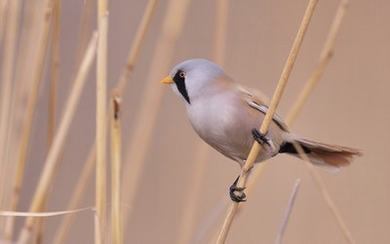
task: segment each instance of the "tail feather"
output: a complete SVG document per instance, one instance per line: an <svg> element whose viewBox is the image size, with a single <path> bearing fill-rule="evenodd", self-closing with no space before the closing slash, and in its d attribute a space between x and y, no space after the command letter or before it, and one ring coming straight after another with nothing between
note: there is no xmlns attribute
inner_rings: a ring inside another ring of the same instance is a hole
<svg viewBox="0 0 390 244"><path fill-rule="evenodd" d="M282 153L287 153L299 157L298 153L294 147L294 142L299 144L303 149L305 153L308 157L311 163L319 165L323 165L327 166L336 167L346 166L351 163L355 156L361 156L362 154L359 150L347 147L336 145L332 145L314 141L302 138L295 138L291 141L286 141L279 151Z"/></svg>

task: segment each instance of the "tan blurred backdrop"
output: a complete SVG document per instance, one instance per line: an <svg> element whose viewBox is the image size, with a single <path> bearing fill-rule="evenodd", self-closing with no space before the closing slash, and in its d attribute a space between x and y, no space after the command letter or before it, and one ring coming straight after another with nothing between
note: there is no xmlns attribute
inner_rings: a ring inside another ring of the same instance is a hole
<svg viewBox="0 0 390 244"><path fill-rule="evenodd" d="M362 149L365 155L336 175L320 170L332 197L357 243L390 243L390 188L388 147L390 118L389 108L390 72L390 2L383 0L352 0L337 40L335 56L293 127L294 132L326 142L345 145ZM188 195L190 187L189 181L197 163L194 159L200 140L188 124L183 103L165 86L165 93L160 105L152 142L149 147L141 182L129 224L125 230L127 243L177 243L183 214L187 209L183 198ZM227 243L273 243L295 178L302 178L301 188L285 236L285 243L347 243L304 165L300 160L285 156L280 156L271 160L264 174L257 184L240 216L234 222ZM278 79L306 5L306 0L251 1L229 1L228 26L224 70L239 82L262 90L271 96ZM94 139L95 127L95 91L94 72L92 72L73 123L62 158L59 171L52 186L48 209L53 211L65 209L85 158ZM193 231L193 243L205 233L199 243L207 243L219 228L223 214L207 233L202 231L220 206L221 198L229 199L226 191L239 172L238 165L211 149L202 181L203 193L196 201L196 227ZM338 0L320 1L279 109L280 115L285 115L317 61L324 41L338 4ZM175 48L173 60L165 60L170 64L194 57L212 58L213 42L215 27L215 2L206 0L193 0L186 18L183 31ZM133 134L135 117L143 107L144 90L151 67L153 53L161 32L161 22L166 10L167 0L159 3L133 76L128 85L123 100L123 131L125 156L127 143ZM110 15L108 76L111 87L125 62L126 56L147 1L116 0L109 3ZM69 90L73 73L83 0L67 0L62 2L61 65L59 88L59 108L63 105ZM47 78L42 87L33 129L33 142L30 151L20 211L28 209L46 154L46 142L48 83ZM93 214L89 212L78 213L69 235L68 243L93 243ZM61 217L48 218L45 228L45 243L50 243ZM94 188L92 179L81 206L92 206L94 202ZM158 80L170 71L166 71L155 78L155 89L162 89Z"/></svg>

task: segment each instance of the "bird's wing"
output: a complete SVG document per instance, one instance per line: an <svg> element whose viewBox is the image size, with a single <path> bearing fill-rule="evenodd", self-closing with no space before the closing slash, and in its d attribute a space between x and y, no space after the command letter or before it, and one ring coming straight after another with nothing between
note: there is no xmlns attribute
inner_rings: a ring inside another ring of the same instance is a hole
<svg viewBox="0 0 390 244"><path fill-rule="evenodd" d="M242 92L244 96L246 103L251 107L265 114L267 113L269 106L268 108L269 101L268 97L263 94L262 92L258 91L254 92L250 92L247 88L239 87L240 92ZM283 130L287 132L289 131L288 127L281 117L277 114L275 113L273 117L273 121Z"/></svg>

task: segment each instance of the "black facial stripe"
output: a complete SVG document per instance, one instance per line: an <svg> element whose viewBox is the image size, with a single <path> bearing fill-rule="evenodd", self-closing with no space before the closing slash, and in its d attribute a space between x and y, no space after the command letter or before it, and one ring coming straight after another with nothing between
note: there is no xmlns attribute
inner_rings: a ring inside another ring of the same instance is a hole
<svg viewBox="0 0 390 244"><path fill-rule="evenodd" d="M188 103L188 104L192 104L190 102L190 99L188 95L185 83L185 78L180 76L180 74L183 72L180 70L178 70L173 78L173 82L174 81L176 85L178 90L184 98Z"/></svg>

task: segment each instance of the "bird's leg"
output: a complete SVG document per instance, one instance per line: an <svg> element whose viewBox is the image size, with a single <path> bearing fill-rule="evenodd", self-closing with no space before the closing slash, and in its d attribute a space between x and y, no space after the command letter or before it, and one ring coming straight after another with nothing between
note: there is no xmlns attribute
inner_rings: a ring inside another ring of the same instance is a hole
<svg viewBox="0 0 390 244"><path fill-rule="evenodd" d="M245 202L246 200L246 195L243 191L247 188L243 187L237 187L237 183L239 179L240 176L239 175L231 186L230 185L229 191L231 200L238 203L241 202Z"/></svg>
<svg viewBox="0 0 390 244"><path fill-rule="evenodd" d="M276 151L276 148L273 142L267 135L268 134L263 134L258 130L254 128L253 130L252 128L252 133L254 140L255 140L261 145L267 144L271 149L273 153L274 152Z"/></svg>

